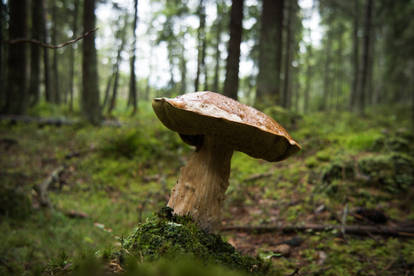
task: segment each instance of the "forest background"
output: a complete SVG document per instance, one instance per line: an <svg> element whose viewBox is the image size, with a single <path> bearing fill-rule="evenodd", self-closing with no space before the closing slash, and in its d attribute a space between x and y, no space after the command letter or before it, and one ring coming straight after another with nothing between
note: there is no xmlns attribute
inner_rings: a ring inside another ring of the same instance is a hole
<svg viewBox="0 0 414 276"><path fill-rule="evenodd" d="M390 236L347 237L345 233L296 233L305 241L297 247L290 246L288 253L279 252L278 243L287 238L285 234L248 235L235 231L224 235L239 250L252 255L259 254L271 260L281 272L287 275L295 272L328 274L338 270L344 275L389 270L396 275L411 273L414 263L412 233L413 209L414 160L413 156L414 102L414 1L370 0L337 1L333 0L261 0L114 1L74 0L2 0L0 8L0 155L0 226L3 232L0 253L0 272L15 273L39 271L46 273L73 269L75 259L100 249L116 250L121 236L127 235L136 224L165 204L180 169L191 150L158 122L151 109L151 99L155 97L171 97L190 92L208 90L218 92L264 111L282 124L303 147L302 151L290 160L274 164L252 159L242 154L234 155L231 186L222 225L308 225L312 223L342 225L376 225L366 213L379 212L387 218L383 227L403 227L409 235L400 235L398 230Z"/></svg>

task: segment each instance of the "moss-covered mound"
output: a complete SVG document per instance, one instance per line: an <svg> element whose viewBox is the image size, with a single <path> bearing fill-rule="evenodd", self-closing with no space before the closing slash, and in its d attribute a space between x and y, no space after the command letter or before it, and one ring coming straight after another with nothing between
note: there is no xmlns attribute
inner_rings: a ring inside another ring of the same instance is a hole
<svg viewBox="0 0 414 276"><path fill-rule="evenodd" d="M255 273L258 274L263 274L269 271L270 265L259 258L253 258L248 256L244 256L235 250L235 248L223 240L219 235L208 233L200 228L188 217L176 216L172 214L173 209L165 207L155 216L148 218L146 222L139 225L135 232L123 241L123 248L132 255L142 260L149 261L155 261L161 258L165 258L171 260L187 257L195 258L206 264L216 264L223 265L232 269Z"/></svg>
<svg viewBox="0 0 414 276"><path fill-rule="evenodd" d="M383 154L363 157L359 161L360 170L364 175L368 176L368 184L381 187L390 192L404 192L408 191L413 187L414 179L414 158L406 154L394 152L390 154Z"/></svg>

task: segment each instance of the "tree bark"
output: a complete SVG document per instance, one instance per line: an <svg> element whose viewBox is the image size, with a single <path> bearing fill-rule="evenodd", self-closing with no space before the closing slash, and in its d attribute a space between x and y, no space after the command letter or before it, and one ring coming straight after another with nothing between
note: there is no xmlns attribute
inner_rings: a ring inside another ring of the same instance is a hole
<svg viewBox="0 0 414 276"><path fill-rule="evenodd" d="M72 45L70 46L69 55L70 60L69 79L69 107L70 111L73 111L74 85L74 75L75 55L75 51L74 46L76 45ZM73 33L72 38L75 39L77 34L78 24L79 2L79 0L74 0L74 8L72 16L73 21L72 24L72 31Z"/></svg>
<svg viewBox="0 0 414 276"><path fill-rule="evenodd" d="M54 49L53 53L52 64L52 70L53 82L52 80L53 88L53 95L54 103L59 104L60 104L61 100L61 96L59 83L58 62L58 51ZM57 24L58 26L57 17L57 7L55 1L53 1L52 8L52 26L51 43L54 45L58 44L57 43Z"/></svg>
<svg viewBox="0 0 414 276"><path fill-rule="evenodd" d="M366 0L365 13L364 29L363 48L363 55L361 76L361 80L359 92L358 111L361 115L364 113L367 100L367 93L368 95L367 89L369 70L370 51L371 35L372 14L373 6L373 0Z"/></svg>
<svg viewBox="0 0 414 276"><path fill-rule="evenodd" d="M344 27L341 23L338 30L338 45L337 54L336 75L336 105L336 110L339 111L341 107L340 106L341 99L343 95L343 77L344 73L343 66L343 43L344 45L343 38Z"/></svg>
<svg viewBox="0 0 414 276"><path fill-rule="evenodd" d="M293 37L294 13L294 9L295 1L289 1L287 19L287 30L286 41L285 64L284 81L282 102L282 106L285 108L290 109L291 105L291 97L292 99L291 90L291 76L293 49Z"/></svg>
<svg viewBox="0 0 414 276"><path fill-rule="evenodd" d="M195 91L199 91L200 83L200 79L201 71L205 68L203 68L205 60L204 61L205 51L205 39L206 37L205 28L206 17L205 13L204 0L200 0L199 3L198 16L199 14L199 26L197 35L198 45L197 67L196 72L196 76L194 85Z"/></svg>
<svg viewBox="0 0 414 276"><path fill-rule="evenodd" d="M30 78L29 89L28 93L31 107L38 102L40 94L40 49L39 45L35 44L30 44ZM32 28L32 39L41 40L42 28L42 17L41 0L32 0L31 6L32 16L31 14Z"/></svg>
<svg viewBox="0 0 414 276"><path fill-rule="evenodd" d="M47 102L53 102L53 96L51 91L50 78L50 68L49 53L49 49L45 47L43 49L43 56L44 78L45 94L45 98ZM42 8L42 12L43 16L42 17L43 41L48 44L48 40L49 34L47 24L47 13L45 0L41 1Z"/></svg>
<svg viewBox="0 0 414 276"><path fill-rule="evenodd" d="M6 102L4 113L20 115L25 113L27 97L26 92L26 43L20 43L9 47L8 60L7 62L8 66L8 71L6 91ZM26 19L27 19L27 0L9 0L9 39L11 40L26 37L27 29Z"/></svg>
<svg viewBox="0 0 414 276"><path fill-rule="evenodd" d="M215 45L215 62L214 77L212 90L216 92L220 91L219 90L220 72L220 59L221 55L220 48L221 39L222 27L222 21L223 19L221 15L221 7L222 3L221 1L217 1L216 3L216 7L217 17L215 24L216 28Z"/></svg>
<svg viewBox="0 0 414 276"><path fill-rule="evenodd" d="M312 46L311 44L307 46L307 49L306 54L307 52L306 61L306 65L307 67L306 72L306 76L304 94L304 109L303 107L304 113L307 113L309 110L309 105L310 91L312 75L312 67L311 63L312 55Z"/></svg>
<svg viewBox="0 0 414 276"><path fill-rule="evenodd" d="M120 28L120 30L118 30L119 34L120 43L117 54L116 61L114 68L114 79L113 90L108 110L108 114L111 114L116 105L117 95L119 80L119 68L120 64L122 61L122 57L121 55L125 45L125 30L127 26L127 19L125 18L124 24Z"/></svg>
<svg viewBox="0 0 414 276"><path fill-rule="evenodd" d="M281 104L280 92L281 80L280 76L281 68L282 46L283 45L282 40L284 0L263 0L263 3L261 19L261 25L259 47L259 62L258 60L259 69L257 81L256 101L261 104L267 102L270 104Z"/></svg>
<svg viewBox="0 0 414 276"><path fill-rule="evenodd" d="M184 38L182 36L181 40L180 47L179 45L181 51L180 56L180 60L179 64L181 75L181 84L180 93L186 93L187 87L187 67L186 63L185 54Z"/></svg>
<svg viewBox="0 0 414 276"><path fill-rule="evenodd" d="M232 0L232 3L230 19L230 37L228 45L228 54L226 66L226 74L223 92L225 96L227 96L237 100L237 96L239 83L239 77L238 75L239 71L240 49L243 27L242 29L243 9L244 0Z"/></svg>
<svg viewBox="0 0 414 276"><path fill-rule="evenodd" d="M3 43L4 39L3 32L3 21L6 17L6 8L2 1L0 1L0 112L3 108L3 106L5 102L5 86L4 79L3 74L4 76L3 63L3 54L4 48Z"/></svg>
<svg viewBox="0 0 414 276"><path fill-rule="evenodd" d="M332 30L328 30L326 41L325 52L325 61L323 75L323 96L322 100L320 104L319 110L325 110L328 108L329 102L330 93L331 69L331 62L332 34ZM332 21L331 19L331 15L329 15L328 22L328 26L330 26Z"/></svg>
<svg viewBox="0 0 414 276"><path fill-rule="evenodd" d="M353 75L351 95L350 96L350 109L351 111L356 109L357 98L359 94L359 85L360 81L359 77L360 73L359 72L360 68L359 61L360 57L359 56L359 38L358 34L359 28L359 0L354 0L353 29L353 39L352 43L353 47L352 62L352 71L353 69L352 75Z"/></svg>
<svg viewBox="0 0 414 276"><path fill-rule="evenodd" d="M112 86L112 81L114 76L112 73L108 78L105 90L104 99L101 108L101 110L104 110L108 102L110 90Z"/></svg>
<svg viewBox="0 0 414 276"><path fill-rule="evenodd" d="M4 63L3 56L3 51L5 51L4 42L3 25L3 21L6 17L6 7L4 3L3 5L3 1L0 1L0 111L3 110L3 105L4 105L6 101L6 97L5 92L6 94L6 89L4 80L4 76L5 72L3 69L4 68L3 61Z"/></svg>
<svg viewBox="0 0 414 276"><path fill-rule="evenodd" d="M138 16L138 0L134 0L134 16L132 29L133 35L132 47L131 51L132 51L130 62L130 77L129 90L129 94L131 98L131 101L133 108L132 114L135 114L137 110L137 92L136 83L135 64L136 56L135 51L136 53L136 47L137 39L136 32Z"/></svg>
<svg viewBox="0 0 414 276"><path fill-rule="evenodd" d="M81 102L83 114L90 123L97 125L101 123L101 112L99 102L98 72L97 69L97 56L95 44L95 33L92 34L84 38L82 50L82 102ZM95 0L84 0L83 13L83 26L84 32L94 29L96 20L95 15Z"/></svg>

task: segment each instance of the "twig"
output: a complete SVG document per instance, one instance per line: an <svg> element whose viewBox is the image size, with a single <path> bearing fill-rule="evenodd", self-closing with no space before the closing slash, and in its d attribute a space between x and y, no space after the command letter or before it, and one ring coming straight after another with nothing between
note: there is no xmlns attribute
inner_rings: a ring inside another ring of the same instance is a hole
<svg viewBox="0 0 414 276"><path fill-rule="evenodd" d="M41 183L39 185L35 186L35 190L37 191L39 198L39 202L41 206L50 208L52 206L49 199L48 194L48 189L50 185L58 181L59 181L60 175L66 167L62 166L61 166L56 169Z"/></svg>
<svg viewBox="0 0 414 276"><path fill-rule="evenodd" d="M362 225L328 225L310 224L305 225L268 226L226 226L221 228L221 231L233 231L240 232L257 233L282 232L293 232L314 231L318 232L325 231L340 230L343 226L347 234L364 235L373 234L391 236L398 236L410 238L414 238L414 227L403 227L399 226L393 227L382 226Z"/></svg>
<svg viewBox="0 0 414 276"><path fill-rule="evenodd" d="M48 44L44 42L38 40L32 39L17 39L4 41L10 44L27 43L37 44L42 47L51 49L55 49L62 48L69 45L73 44L80 40L85 38L96 31L99 28L94 28L96 29L91 30L76 38L57 45Z"/></svg>
<svg viewBox="0 0 414 276"><path fill-rule="evenodd" d="M245 179L246 182L254 181L264 178L270 177L274 174L270 173L263 173L259 174L254 174L250 176Z"/></svg>

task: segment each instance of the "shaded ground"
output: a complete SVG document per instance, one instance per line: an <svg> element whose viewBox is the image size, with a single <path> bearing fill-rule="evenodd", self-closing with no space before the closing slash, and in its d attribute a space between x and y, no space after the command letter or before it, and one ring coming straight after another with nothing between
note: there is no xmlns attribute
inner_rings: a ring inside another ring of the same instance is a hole
<svg viewBox="0 0 414 276"><path fill-rule="evenodd" d="M35 125L0 125L0 232L0 274L31 272L53 273L72 269L78 261L90 255L109 255L120 248L122 238L130 234L136 225L167 202L170 188L174 185L180 168L191 151L177 136L160 125L147 105L141 107L140 118L123 118L126 126L97 128L85 126L39 127ZM310 223L344 225L360 224L393 226L398 225L414 226L414 166L413 135L405 126L404 116L388 116L385 110L363 118L344 113L318 114L305 118L287 116L282 123L303 147L303 151L291 159L278 163L270 163L237 153L233 157L231 178L223 218L223 225L300 225ZM251 234L230 232L223 233L226 239L241 252L270 260L281 275L414 275L414 240L412 236L398 237L387 237L369 234L359 236L344 234L337 230L320 233L315 232ZM45 181L51 173L63 165L63 171L49 189L48 195L52 208L44 208L34 187Z"/></svg>

